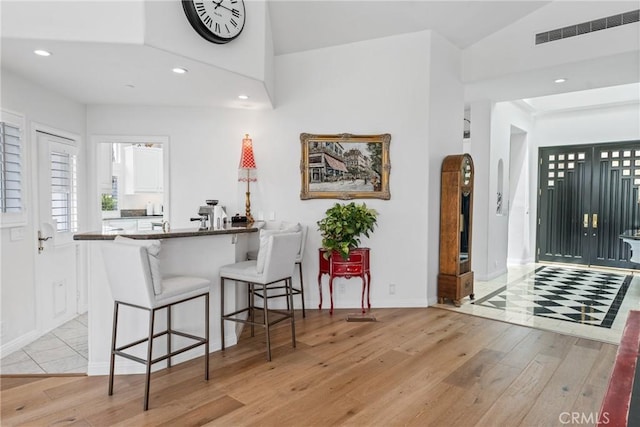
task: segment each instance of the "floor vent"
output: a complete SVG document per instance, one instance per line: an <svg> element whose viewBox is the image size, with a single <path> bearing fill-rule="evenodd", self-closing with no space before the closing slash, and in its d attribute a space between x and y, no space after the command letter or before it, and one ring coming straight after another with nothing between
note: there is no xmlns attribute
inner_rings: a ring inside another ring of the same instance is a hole
<svg viewBox="0 0 640 427"><path fill-rule="evenodd" d="M599 19L548 31L536 34L535 41L536 45L597 31L632 23L640 21L640 9L628 12Z"/></svg>

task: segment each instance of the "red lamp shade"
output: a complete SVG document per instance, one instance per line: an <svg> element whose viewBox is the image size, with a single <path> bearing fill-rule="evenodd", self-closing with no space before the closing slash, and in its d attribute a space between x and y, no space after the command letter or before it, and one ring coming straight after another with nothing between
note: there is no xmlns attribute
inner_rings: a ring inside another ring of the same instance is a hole
<svg viewBox="0 0 640 427"><path fill-rule="evenodd" d="M257 181L255 174L255 170L257 169L253 151L252 141L247 133L242 141L242 148L240 161L239 166L240 170L246 171L246 174L240 174L239 178L238 180L242 182L253 182Z"/></svg>
<svg viewBox="0 0 640 427"><path fill-rule="evenodd" d="M242 146L241 157L240 161L239 168L244 169L256 169L256 165L253 150L252 144L252 140L247 133L246 136L242 141Z"/></svg>

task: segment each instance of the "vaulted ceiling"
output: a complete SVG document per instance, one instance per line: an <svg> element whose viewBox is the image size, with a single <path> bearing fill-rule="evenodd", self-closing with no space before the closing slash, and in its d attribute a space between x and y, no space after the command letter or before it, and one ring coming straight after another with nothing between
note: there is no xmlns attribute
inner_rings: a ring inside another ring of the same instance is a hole
<svg viewBox="0 0 640 427"><path fill-rule="evenodd" d="M381 1L284 1L270 1L269 8L273 29L273 36L276 55L290 53L430 29L439 33L461 49L468 47L487 36L509 25L539 8L548 5L550 1Z"/></svg>
<svg viewBox="0 0 640 427"><path fill-rule="evenodd" d="M2 67L84 104L166 105L195 107L202 106L219 106L233 108L271 108L272 104L260 81L220 69L186 57L145 45L69 41L2 37ZM281 55L428 29L435 30L463 50L551 2L547 1L410 1L395 0L360 1L270 0L268 4L275 54ZM41 58L31 53L37 48L44 48L54 51L53 57ZM188 75L175 75L169 70L178 64L189 69ZM238 94L250 94L251 98L246 101L237 99Z"/></svg>

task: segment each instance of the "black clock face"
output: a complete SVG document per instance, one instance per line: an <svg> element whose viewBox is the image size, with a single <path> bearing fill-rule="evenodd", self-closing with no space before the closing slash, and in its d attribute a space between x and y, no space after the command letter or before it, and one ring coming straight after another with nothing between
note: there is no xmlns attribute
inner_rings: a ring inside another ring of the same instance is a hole
<svg viewBox="0 0 640 427"><path fill-rule="evenodd" d="M246 18L245 11L244 0L182 0L183 8L188 20L197 33L205 39L214 43L223 44L235 39L243 30Z"/></svg>

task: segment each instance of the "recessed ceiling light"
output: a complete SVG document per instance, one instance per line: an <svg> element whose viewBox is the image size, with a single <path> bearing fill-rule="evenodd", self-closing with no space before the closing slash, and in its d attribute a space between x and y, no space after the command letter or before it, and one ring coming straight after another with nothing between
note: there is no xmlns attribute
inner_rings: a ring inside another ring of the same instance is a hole
<svg viewBox="0 0 640 427"><path fill-rule="evenodd" d="M242 100L248 100L249 98L249 96L247 95L239 95L238 98Z"/></svg>
<svg viewBox="0 0 640 427"><path fill-rule="evenodd" d="M559 78L553 81L556 83L563 83L567 81L567 79L565 78Z"/></svg>
<svg viewBox="0 0 640 427"><path fill-rule="evenodd" d="M51 54L50 52L45 50L37 49L38 50L34 50L34 54L45 57L51 56Z"/></svg>
<svg viewBox="0 0 640 427"><path fill-rule="evenodd" d="M172 71L177 74L184 74L188 72L188 70L184 68L178 67L174 68L173 67Z"/></svg>

